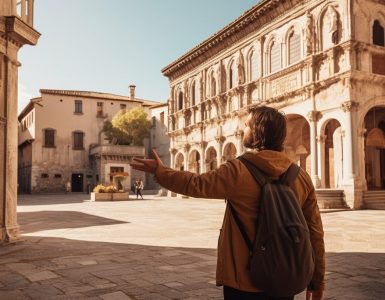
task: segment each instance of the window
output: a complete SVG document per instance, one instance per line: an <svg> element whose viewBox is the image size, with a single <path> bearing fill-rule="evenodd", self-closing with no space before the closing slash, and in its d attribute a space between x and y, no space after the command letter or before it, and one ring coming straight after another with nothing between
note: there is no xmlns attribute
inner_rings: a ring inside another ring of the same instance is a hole
<svg viewBox="0 0 385 300"><path fill-rule="evenodd" d="M233 64L231 64L229 70L229 89L232 89L234 85L234 75Z"/></svg>
<svg viewBox="0 0 385 300"><path fill-rule="evenodd" d="M384 39L384 26L383 28L378 20L375 20L373 26L373 44L381 46L385 46Z"/></svg>
<svg viewBox="0 0 385 300"><path fill-rule="evenodd" d="M125 110L126 108L126 104L120 104L120 108L121 110Z"/></svg>
<svg viewBox="0 0 385 300"><path fill-rule="evenodd" d="M155 128L156 128L156 118L154 115L152 118L152 127Z"/></svg>
<svg viewBox="0 0 385 300"><path fill-rule="evenodd" d="M82 132L74 132L73 135L73 142L74 140L73 149L76 150L83 150L84 148L84 133Z"/></svg>
<svg viewBox="0 0 385 300"><path fill-rule="evenodd" d="M275 42L273 42L270 48L270 73L273 73L279 71L281 68L281 57L280 44Z"/></svg>
<svg viewBox="0 0 385 300"><path fill-rule="evenodd" d="M51 148L55 147L55 130L53 129L44 129L44 147Z"/></svg>
<svg viewBox="0 0 385 300"><path fill-rule="evenodd" d="M289 37L288 43L289 45L289 65L290 65L300 60L301 56L300 49L300 36L294 32L292 32Z"/></svg>
<svg viewBox="0 0 385 300"><path fill-rule="evenodd" d="M178 110L184 109L183 108L183 95L182 91L179 92L178 101Z"/></svg>
<svg viewBox="0 0 385 300"><path fill-rule="evenodd" d="M250 81L254 81L257 80L258 76L258 63L257 58L258 60L256 53L253 51L252 51L250 56L249 67L250 65L249 79Z"/></svg>
<svg viewBox="0 0 385 300"><path fill-rule="evenodd" d="M191 105L194 106L195 104L195 81L192 85L191 90Z"/></svg>
<svg viewBox="0 0 385 300"><path fill-rule="evenodd" d="M54 178L60 178L63 176L60 174L54 174Z"/></svg>
<svg viewBox="0 0 385 300"><path fill-rule="evenodd" d="M97 116L103 116L103 102L97 102Z"/></svg>
<svg viewBox="0 0 385 300"><path fill-rule="evenodd" d="M82 101L80 100L75 100L75 113L79 113L79 114L83 113L82 108Z"/></svg>
<svg viewBox="0 0 385 300"><path fill-rule="evenodd" d="M160 122L162 125L166 124L163 122L165 122L164 117L164 112L161 112L160 115Z"/></svg>
<svg viewBox="0 0 385 300"><path fill-rule="evenodd" d="M46 173L42 173L41 176L41 178L49 178L49 175Z"/></svg>

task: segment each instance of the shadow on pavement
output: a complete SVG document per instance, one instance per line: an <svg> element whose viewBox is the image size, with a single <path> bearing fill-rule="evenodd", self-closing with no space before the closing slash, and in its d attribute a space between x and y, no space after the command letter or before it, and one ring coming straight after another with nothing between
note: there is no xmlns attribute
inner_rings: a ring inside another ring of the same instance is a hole
<svg viewBox="0 0 385 300"><path fill-rule="evenodd" d="M19 224L23 233L31 233L39 231L48 230L58 229L75 228L81 228L85 227L107 225L126 224L131 222L126 222L97 216L75 211L39 211L35 212L19 212L18 215Z"/></svg>
<svg viewBox="0 0 385 300"><path fill-rule="evenodd" d="M49 205L77 203L81 203L86 201L90 201L90 195L85 193L72 193L68 194L41 194L35 195L25 194L18 194L18 201L17 206L43 205Z"/></svg>
<svg viewBox="0 0 385 300"><path fill-rule="evenodd" d="M215 286L216 249L207 249L164 247L98 242L78 241L60 238L25 237L26 242L0 248L0 299L56 299L73 298L86 299L98 297L108 298L114 296L124 298L124 294L134 299L222 299L221 289ZM382 299L385 294L384 274L385 270L385 253L327 253L327 278L325 299L373 300Z"/></svg>

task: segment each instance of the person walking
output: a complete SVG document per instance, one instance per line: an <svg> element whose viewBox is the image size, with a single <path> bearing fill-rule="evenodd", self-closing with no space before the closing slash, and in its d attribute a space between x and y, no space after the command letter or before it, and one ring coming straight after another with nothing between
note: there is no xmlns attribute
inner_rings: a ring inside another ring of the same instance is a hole
<svg viewBox="0 0 385 300"><path fill-rule="evenodd" d="M216 170L198 175L187 171L177 171L164 166L155 150L152 151L153 159L145 159L135 158L132 167L136 170L147 172L153 174L158 183L173 192L193 197L206 198L223 198L228 200L219 237L218 246L216 280L217 286L223 286L223 295L225 300L251 300L294 299L295 294L287 297L273 297L268 295L260 288L254 285L249 268L250 249L245 241L247 237L252 242L256 235L259 204L261 198L262 188L255 180L248 168L241 160L246 160L262 171L273 181L282 177L293 163L283 151L286 134L286 117L275 109L267 106L251 107L245 125L243 140L244 146L249 149L238 159L230 160L219 166ZM312 181L306 171L301 168L290 187L294 194L307 225L314 258L314 269L312 277L306 292L306 299L319 300L323 299L325 267L325 253L323 227ZM238 222L243 224L246 238L242 235Z"/></svg>
<svg viewBox="0 0 385 300"><path fill-rule="evenodd" d="M136 180L135 185L137 199L136 197L137 200L140 194L141 199L143 199L143 196L141 192L143 190L144 186L144 184L141 178L138 180Z"/></svg>

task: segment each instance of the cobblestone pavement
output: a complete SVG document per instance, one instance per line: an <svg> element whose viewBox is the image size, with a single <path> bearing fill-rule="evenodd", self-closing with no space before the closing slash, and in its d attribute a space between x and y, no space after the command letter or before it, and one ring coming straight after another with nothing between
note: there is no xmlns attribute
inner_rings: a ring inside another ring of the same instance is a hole
<svg viewBox="0 0 385 300"><path fill-rule="evenodd" d="M225 206L222 200L159 198L148 195L146 200L114 202L89 202L87 195L82 194L59 195L19 196L18 216L24 242L0 247L0 299L103 299L107 300L136 299L222 299L221 289L215 286L216 244ZM362 210L358 211L323 211L322 216L324 224L327 253L327 287L325 299L385 299L385 211ZM302 294L295 299L304 299Z"/></svg>

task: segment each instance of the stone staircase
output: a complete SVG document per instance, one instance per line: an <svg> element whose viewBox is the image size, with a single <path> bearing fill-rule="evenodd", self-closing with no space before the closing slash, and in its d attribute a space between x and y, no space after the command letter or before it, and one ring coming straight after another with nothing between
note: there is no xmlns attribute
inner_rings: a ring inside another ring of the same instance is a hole
<svg viewBox="0 0 385 300"><path fill-rule="evenodd" d="M331 189L317 189L316 192L317 202L320 209L345 209L349 208L344 199L344 192L343 190Z"/></svg>
<svg viewBox="0 0 385 300"><path fill-rule="evenodd" d="M363 196L363 200L364 206L367 209L376 209L385 210L385 190L379 190L375 191L368 191L364 192Z"/></svg>

